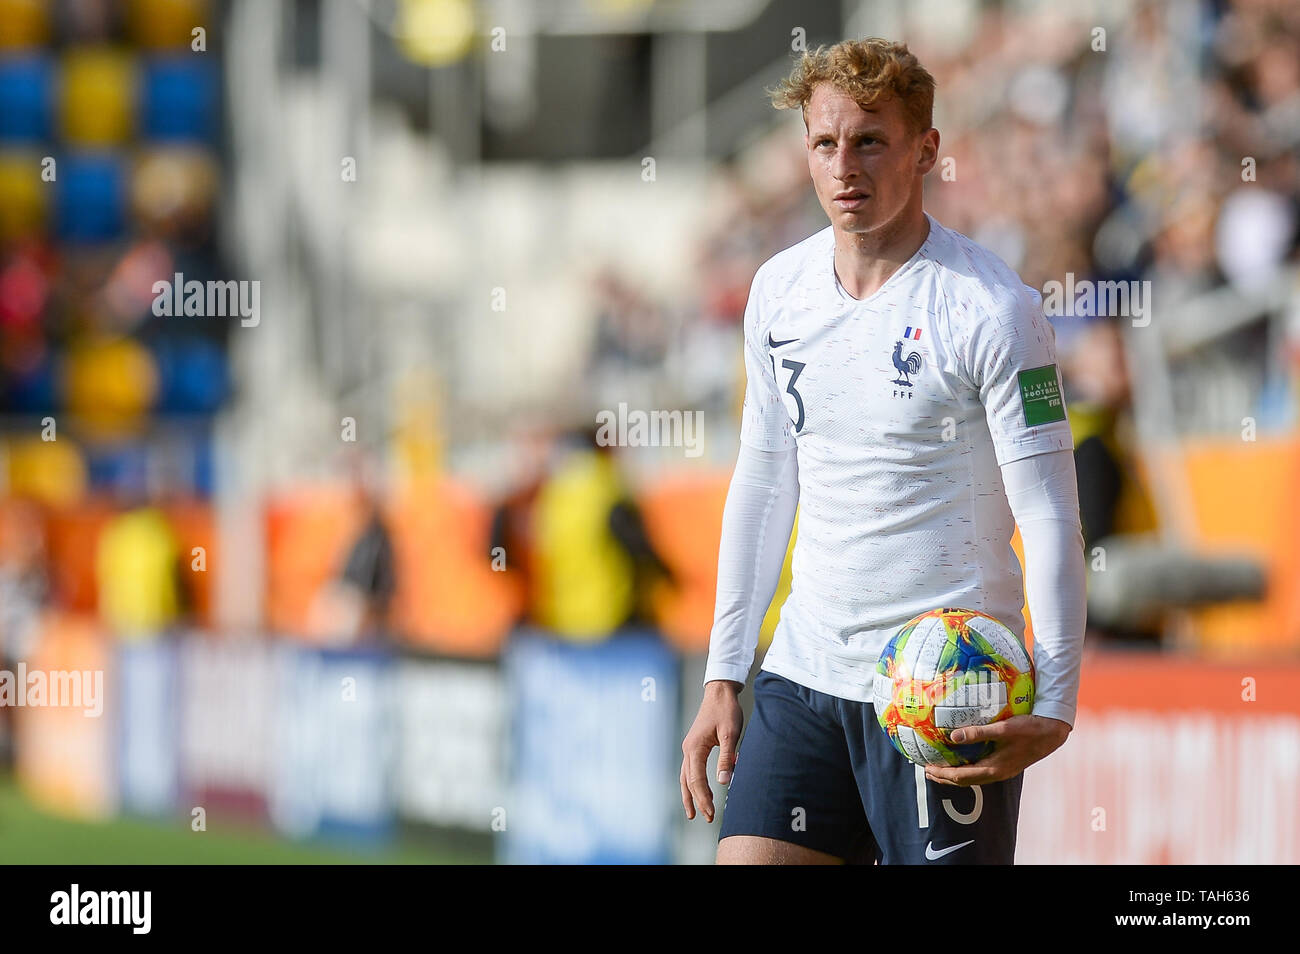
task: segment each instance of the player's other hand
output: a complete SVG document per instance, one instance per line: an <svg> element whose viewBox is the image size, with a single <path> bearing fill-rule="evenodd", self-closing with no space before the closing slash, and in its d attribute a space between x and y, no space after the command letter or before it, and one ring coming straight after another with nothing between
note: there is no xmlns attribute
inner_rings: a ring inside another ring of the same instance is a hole
<svg viewBox="0 0 1300 954"><path fill-rule="evenodd" d="M989 740L995 743L993 751L979 761L963 766L926 765L926 777L937 783L964 786L993 783L1013 777L1030 765L1044 758L1063 744L1072 728L1068 723L1048 717L1029 715L1017 715L1000 722L982 726L970 726L954 730L951 737L954 742L969 743Z"/></svg>
<svg viewBox="0 0 1300 954"><path fill-rule="evenodd" d="M736 751L743 723L743 713L738 697L742 684L725 680L715 680L706 684L704 697L696 718L682 743L683 759L680 776L682 800L687 819L695 819L697 808L711 824L715 816L712 791L707 778L707 762L713 748L719 746L718 781L724 785L729 784L736 759Z"/></svg>

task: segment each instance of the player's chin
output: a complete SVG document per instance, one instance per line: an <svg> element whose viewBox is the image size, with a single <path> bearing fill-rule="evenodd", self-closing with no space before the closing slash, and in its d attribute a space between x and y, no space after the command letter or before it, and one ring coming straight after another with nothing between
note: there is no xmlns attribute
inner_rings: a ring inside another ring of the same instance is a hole
<svg viewBox="0 0 1300 954"><path fill-rule="evenodd" d="M843 231L854 232L864 232L871 231L876 225L875 218L866 207L855 209L841 209L834 206L829 213L831 220L839 225Z"/></svg>

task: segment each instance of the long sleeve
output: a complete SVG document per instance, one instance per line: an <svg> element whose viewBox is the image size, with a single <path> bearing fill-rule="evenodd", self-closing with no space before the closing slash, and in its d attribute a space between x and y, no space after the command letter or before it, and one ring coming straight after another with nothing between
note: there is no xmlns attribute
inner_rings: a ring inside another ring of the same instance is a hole
<svg viewBox="0 0 1300 954"><path fill-rule="evenodd" d="M779 580L799 498L796 450L763 451L742 443L724 507L718 566L717 596L704 682L722 679L746 684L753 660L761 625Z"/></svg>
<svg viewBox="0 0 1300 954"><path fill-rule="evenodd" d="M1058 719L1073 726L1076 714L1086 614L1086 569L1079 513L1078 489L1073 453L1069 450L1058 450L1003 463L1001 471L1011 511L1019 527L1024 550L1027 598L1033 623L1036 687L1033 714Z"/></svg>

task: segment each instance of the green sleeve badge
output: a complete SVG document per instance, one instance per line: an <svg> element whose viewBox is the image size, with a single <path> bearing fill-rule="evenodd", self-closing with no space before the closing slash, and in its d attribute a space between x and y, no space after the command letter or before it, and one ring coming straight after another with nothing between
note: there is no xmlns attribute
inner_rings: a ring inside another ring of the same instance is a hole
<svg viewBox="0 0 1300 954"><path fill-rule="evenodd" d="M1019 372L1018 380L1025 416L1026 426L1031 427L1065 420L1066 415L1059 385L1056 364Z"/></svg>

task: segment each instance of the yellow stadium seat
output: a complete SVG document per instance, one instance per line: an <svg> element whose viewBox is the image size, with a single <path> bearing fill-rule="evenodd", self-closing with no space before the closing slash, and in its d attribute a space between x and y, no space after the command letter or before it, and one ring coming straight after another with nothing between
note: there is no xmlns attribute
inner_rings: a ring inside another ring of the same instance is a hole
<svg viewBox="0 0 1300 954"><path fill-rule="evenodd" d="M49 38L49 16L50 0L0 0L0 50L8 51L33 49L45 45Z"/></svg>
<svg viewBox="0 0 1300 954"><path fill-rule="evenodd" d="M67 506L78 501L84 496L86 485L86 469L80 451L72 441L67 439L44 441L37 435L13 440L6 448L8 489L13 495L38 501L53 507Z"/></svg>
<svg viewBox="0 0 1300 954"><path fill-rule="evenodd" d="M0 154L0 241L8 241L37 234L44 229L47 215L49 192L53 185L41 180L41 158L34 154L7 151Z"/></svg>
<svg viewBox="0 0 1300 954"><path fill-rule="evenodd" d="M203 0L131 0L127 9L127 32L132 41L138 46L152 50L191 48L194 28L208 28L208 3Z"/></svg>
<svg viewBox="0 0 1300 954"><path fill-rule="evenodd" d="M64 138L74 146L99 147L121 144L131 137L134 127L134 106L136 99L136 62L134 58L111 48L95 47L71 50L64 56L62 67L61 127Z"/></svg>
<svg viewBox="0 0 1300 954"><path fill-rule="evenodd" d="M157 388L157 369L147 348L131 338L103 338L80 342L70 347L66 360L63 385L68 408L88 425L102 433L118 433L135 425L152 404Z"/></svg>

